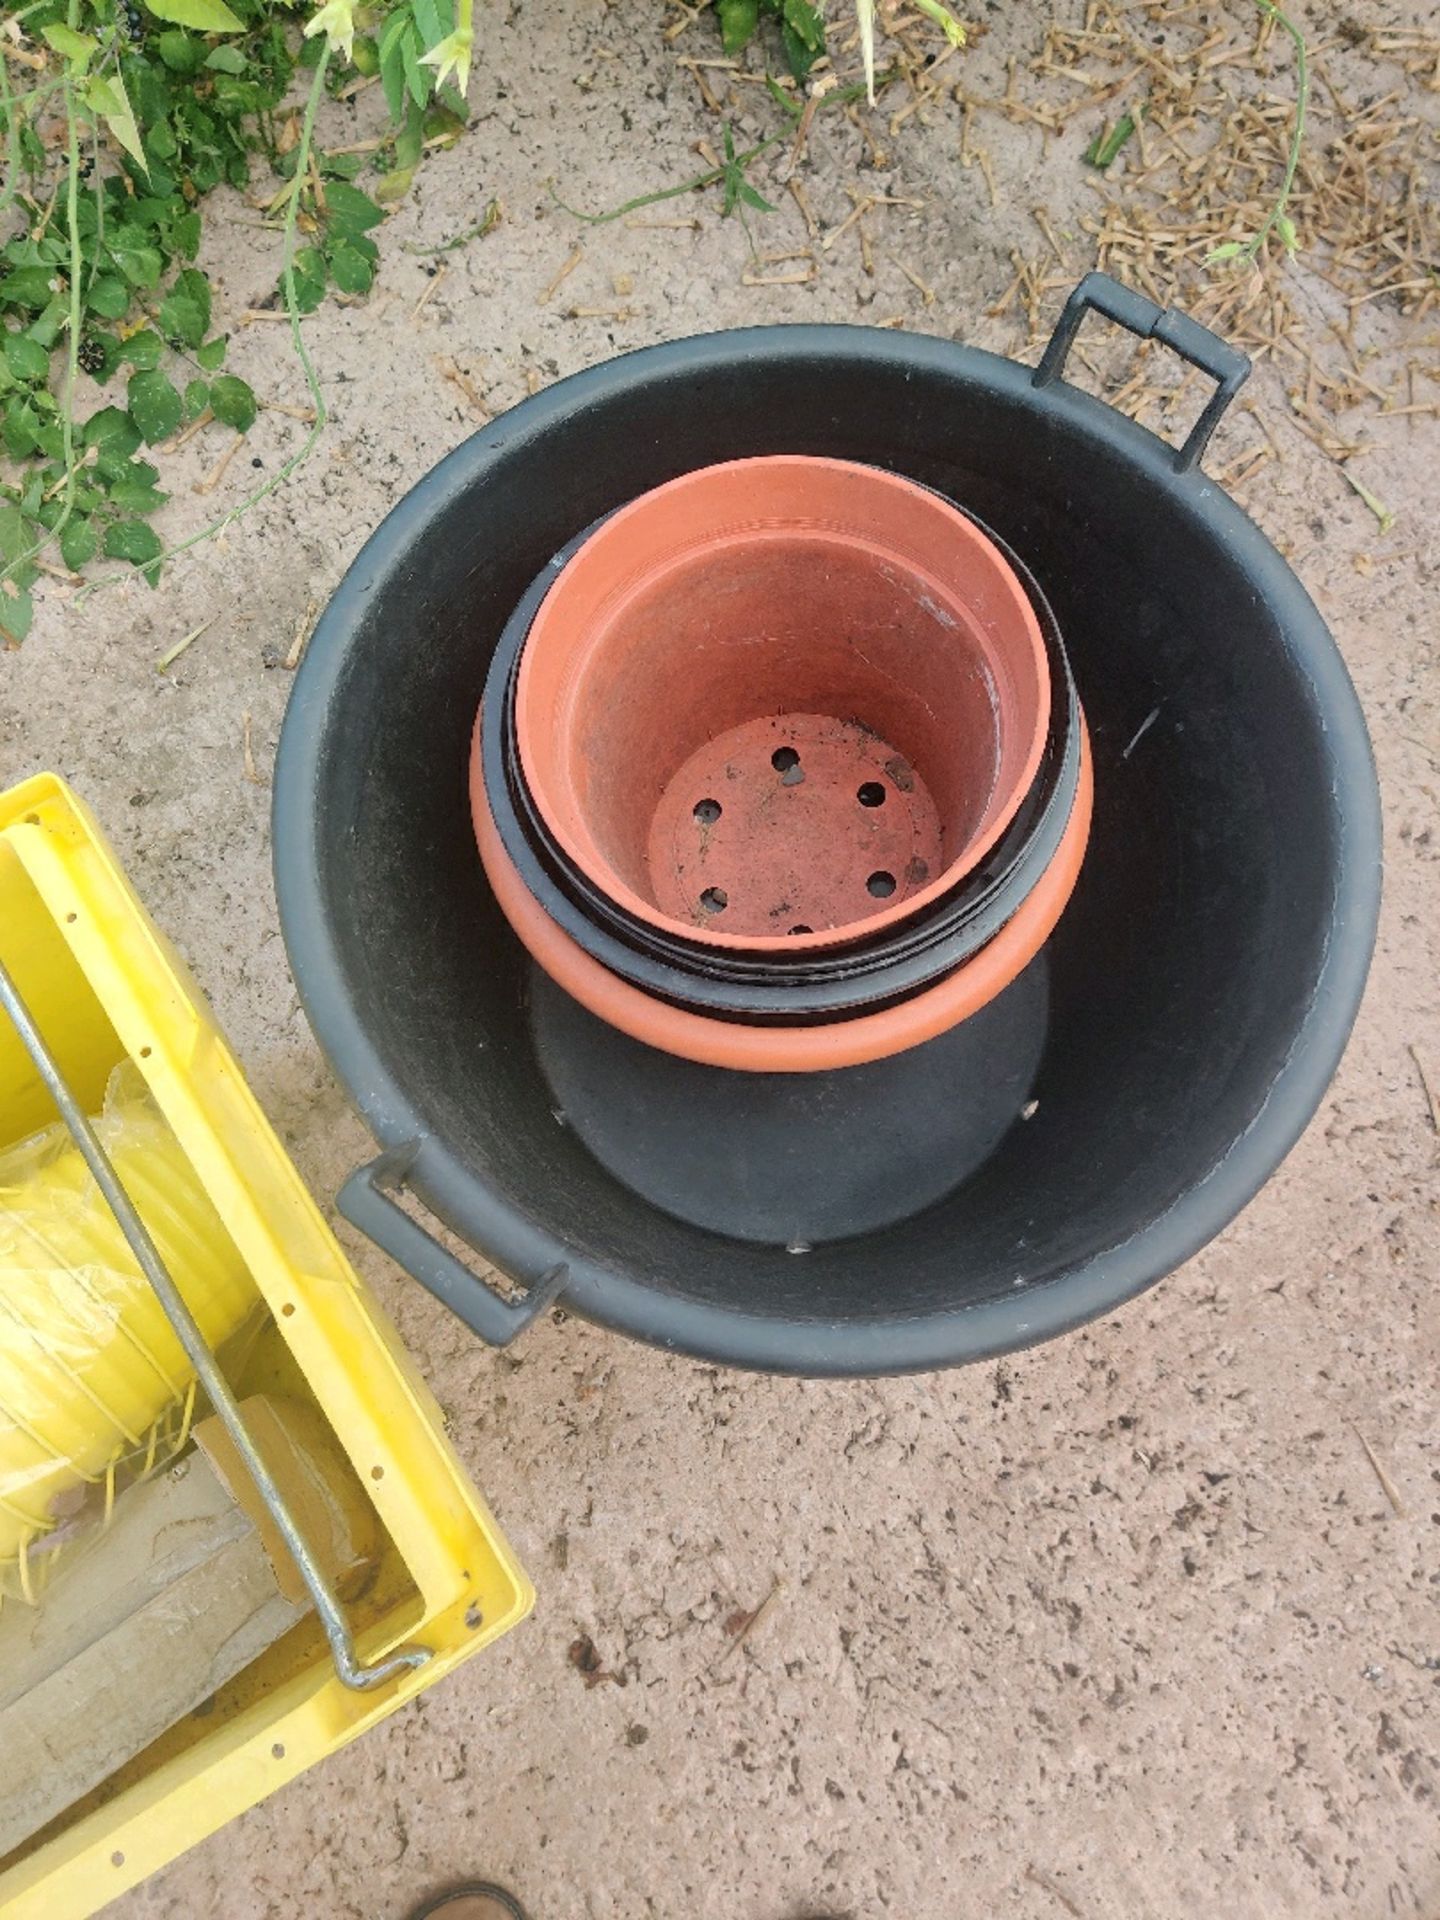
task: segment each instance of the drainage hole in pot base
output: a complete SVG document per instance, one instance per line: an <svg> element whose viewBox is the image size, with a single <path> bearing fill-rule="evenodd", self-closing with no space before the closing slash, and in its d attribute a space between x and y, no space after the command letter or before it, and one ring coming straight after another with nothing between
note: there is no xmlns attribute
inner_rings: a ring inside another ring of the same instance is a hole
<svg viewBox="0 0 1440 1920"><path fill-rule="evenodd" d="M902 900L928 883L946 864L939 812L925 782L902 754L856 719L813 714L785 714L748 722L723 732L692 755L672 777L658 801L649 838L649 877L659 910L695 926L712 925L739 936L795 935L840 927L872 915L877 900Z"/></svg>

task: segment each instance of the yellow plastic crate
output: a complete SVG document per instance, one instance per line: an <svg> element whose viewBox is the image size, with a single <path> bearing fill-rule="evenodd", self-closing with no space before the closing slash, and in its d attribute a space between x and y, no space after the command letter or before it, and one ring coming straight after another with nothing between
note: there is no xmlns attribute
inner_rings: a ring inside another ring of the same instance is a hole
<svg viewBox="0 0 1440 1920"><path fill-rule="evenodd" d="M43 774L0 796L0 954L79 1100L95 1112L112 1069L127 1055L136 1063L247 1264L273 1316L235 1388L306 1396L322 1410L377 1510L386 1537L380 1576L364 1601L348 1611L360 1659L371 1663L404 1644L425 1646L433 1657L369 1693L343 1687L313 1616L94 1793L0 1865L0 1912L9 1920L81 1920L391 1712L522 1619L534 1601L529 1583L444 1436L440 1411L379 1308L355 1275L245 1083L198 990L135 896L87 809L59 777ZM55 1112L9 1022L0 1016L0 1148L54 1122Z"/></svg>

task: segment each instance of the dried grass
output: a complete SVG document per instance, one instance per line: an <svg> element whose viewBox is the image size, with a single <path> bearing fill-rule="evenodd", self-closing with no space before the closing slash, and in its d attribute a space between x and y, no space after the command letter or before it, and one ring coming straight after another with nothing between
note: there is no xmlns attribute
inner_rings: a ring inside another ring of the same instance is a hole
<svg viewBox="0 0 1440 1920"><path fill-rule="evenodd" d="M1422 382L1440 379L1439 334L1422 330L1440 311L1440 141L1431 99L1440 92L1440 34L1339 23L1334 38L1311 43L1309 122L1287 208L1300 248L1292 260L1273 234L1256 259L1211 260L1217 247L1247 243L1266 226L1285 168L1296 116L1295 50L1272 16L1241 0L1085 0L1049 25L1033 58L1007 60L1003 91L985 92L949 50L937 54L931 24L898 8L885 22L894 90L884 122L860 106L845 110L872 169L890 164L885 144L918 118L942 141L946 114L959 107L959 161L982 176L991 207L1004 211L1023 187L996 169L984 121L1000 117L1083 151L1090 134L1104 135L1128 114L1135 129L1108 170L1084 170L1097 204L1076 223L1039 206L1032 213L1041 242L1033 254L1011 249L1012 278L987 315L1012 321L1036 343L1053 327L1059 297L1088 265L1100 267L1163 305L1177 305L1280 373L1295 431L1341 463L1366 448L1355 415L1403 415L1423 432L1440 406ZM1199 408L1203 383L1171 355L1119 343L1090 363L1112 403L1164 431ZM852 211L830 226L819 219L793 166L785 179L813 246L816 272L853 228L867 273L875 266L868 219L894 203L884 193L851 191ZM744 110L729 86L748 77L735 62L699 57L683 61L718 115ZM1231 456L1225 475L1238 488L1285 455L1256 416L1254 444ZM877 232L874 240L929 305L937 296ZM1375 79L1363 98L1348 90L1355 54ZM834 61L848 63L856 43L836 35ZM746 285L775 284L750 262ZM971 27L971 49L985 37L984 23Z"/></svg>
<svg viewBox="0 0 1440 1920"><path fill-rule="evenodd" d="M1100 209L1079 222L1094 264L1166 305L1177 304L1259 359L1273 357L1283 366L1296 425L1336 458L1350 458L1360 444L1335 421L1353 408L1428 413L1431 403L1415 399L1415 378L1436 377L1434 351L1397 365L1409 343L1360 343L1355 322L1366 308L1414 324L1440 310L1440 198L1436 192L1437 134L1422 93L1440 89L1440 36L1347 29L1343 43L1405 67L1413 82L1364 101L1350 97L1327 70L1324 56L1342 40L1310 49L1314 78L1309 123L1288 208L1301 250L1293 262L1273 240L1256 261L1211 262L1216 247L1249 241L1264 226L1284 171L1295 115L1293 59L1272 18L1235 7L1218 24L1210 7L1088 0L1082 27L1052 23L1034 60L1009 63L1004 94L988 100L963 87L962 160L973 150L975 114L988 112L1058 133L1079 116L1129 111L1139 124L1116 163L1094 178ZM1053 321L1054 265L1067 257L1050 223L1036 212L1047 248L1031 261L1012 255L1015 277L991 313L1022 309L1034 338ZM1173 410L1173 372L1129 379L1113 401L1136 413L1158 402ZM1242 478L1260 469L1252 451L1239 461Z"/></svg>

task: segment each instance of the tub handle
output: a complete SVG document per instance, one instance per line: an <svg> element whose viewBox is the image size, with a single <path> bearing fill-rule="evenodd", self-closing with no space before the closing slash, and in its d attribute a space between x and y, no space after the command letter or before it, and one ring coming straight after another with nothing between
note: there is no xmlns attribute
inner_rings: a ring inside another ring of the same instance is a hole
<svg viewBox="0 0 1440 1920"><path fill-rule="evenodd" d="M1033 377L1035 387L1044 387L1062 377L1072 343L1086 313L1092 309L1143 339L1157 339L1217 383L1215 391L1180 448L1172 453L1176 470L1184 473L1197 465L1219 421L1251 371L1250 359L1203 325L1174 308L1163 308L1106 274L1092 270L1072 291Z"/></svg>
<svg viewBox="0 0 1440 1920"><path fill-rule="evenodd" d="M349 1176L336 1199L339 1211L405 1271L448 1307L480 1338L496 1348L508 1345L557 1299L569 1279L568 1267L561 1263L544 1274L517 1301L503 1298L452 1254L391 1198L393 1191L403 1185L419 1151L419 1142L409 1142L387 1151Z"/></svg>

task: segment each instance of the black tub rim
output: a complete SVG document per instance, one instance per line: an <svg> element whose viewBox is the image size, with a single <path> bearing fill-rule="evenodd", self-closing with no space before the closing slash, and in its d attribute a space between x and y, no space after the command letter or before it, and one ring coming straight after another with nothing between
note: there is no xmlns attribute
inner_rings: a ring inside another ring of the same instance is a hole
<svg viewBox="0 0 1440 1920"><path fill-rule="evenodd" d="M593 1321L652 1345L743 1368L817 1377L913 1372L984 1360L1062 1335L1126 1303L1197 1253L1255 1197L1314 1118L1345 1049L1364 990L1379 918L1381 815L1372 751L1359 700L1332 635L1296 575L1252 520L1197 466L1184 470L1172 446L1064 380L1041 381L1032 367L944 339L832 323L716 331L639 349L581 371L527 400L456 447L392 508L345 574L317 624L290 696L277 757L272 809L275 880L282 932L302 1005L329 1063L383 1150L404 1151L407 1184L422 1203L503 1272L532 1287L563 1268L563 1302ZM442 505L520 438L537 438L599 401L653 379L743 365L761 355L812 363L816 356L845 359L855 372L896 363L990 388L998 397L1040 408L1071 431L1105 442L1222 535L1284 628L1323 712L1339 795L1331 940L1322 958L1309 1010L1260 1110L1246 1131L1192 1187L1142 1228L1074 1265L1037 1275L1010 1296L920 1316L879 1316L856 1323L782 1320L690 1300L642 1282L573 1246L491 1187L432 1135L363 1028L352 1004L326 915L315 807L324 715L345 668L347 637L381 578L399 569Z"/></svg>

